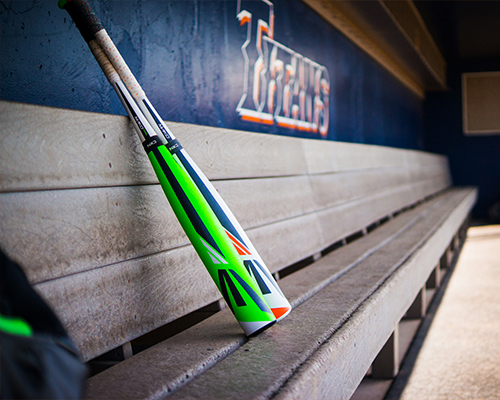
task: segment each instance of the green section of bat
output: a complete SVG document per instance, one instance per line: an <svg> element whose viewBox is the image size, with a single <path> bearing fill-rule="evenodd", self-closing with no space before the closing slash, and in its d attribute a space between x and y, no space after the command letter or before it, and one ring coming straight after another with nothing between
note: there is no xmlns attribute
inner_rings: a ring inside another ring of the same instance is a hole
<svg viewBox="0 0 500 400"><path fill-rule="evenodd" d="M262 323L262 327L276 320L262 296L259 289L245 267L232 243L218 219L200 191L180 162L169 151L164 145L160 145L148 151L149 158L162 187L172 207L184 230L214 281L239 322ZM248 334L254 333L245 331Z"/></svg>
<svg viewBox="0 0 500 400"><path fill-rule="evenodd" d="M91 28L97 24L102 27L85 0L68 2L61 0L60 5L72 5L68 10L106 76L116 91L141 139L146 139L143 144L162 187L181 225L227 303L247 335L257 332L275 322L277 317L282 317L290 311L290 305L260 258L250 253L256 252L240 226L203 174L189 162L187 155L182 152L180 145L172 135L166 146L162 144L143 112L152 116L152 123L158 125L160 130L159 135L168 134L168 129L163 127L160 118L146 99L136 104L101 47L96 40ZM242 249L242 237L249 249Z"/></svg>

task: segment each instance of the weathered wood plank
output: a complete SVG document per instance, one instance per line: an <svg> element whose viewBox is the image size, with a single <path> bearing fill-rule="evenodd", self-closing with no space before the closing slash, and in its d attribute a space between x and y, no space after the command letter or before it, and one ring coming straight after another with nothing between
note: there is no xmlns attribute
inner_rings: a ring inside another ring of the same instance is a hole
<svg viewBox="0 0 500 400"><path fill-rule="evenodd" d="M358 269L364 262L369 270L377 266L392 268L386 256L393 255L395 261L405 259L400 250L403 242L407 249L415 245L408 238L417 223L430 222L439 225L439 218L433 218L459 199L463 200L464 196L455 192L446 194L430 201L393 219L359 240L339 249L306 268L281 280L280 285L294 307L293 313L266 333L274 338L274 343L259 351L261 336L252 340L240 351L252 356L255 349L258 354L243 367L250 375L256 374L258 380L264 372L269 367L274 368L283 359L274 359L277 352L283 352L300 347L299 353L318 343L318 331L311 335L304 333L315 329L316 323L330 325L336 323L329 316L306 308L317 292L322 293L330 282L338 282L340 277L346 276L345 271ZM245 340L230 312L227 309L178 335L147 350L90 379L88 398L120 398L125 395L129 398L159 398L180 387L209 368L243 344ZM343 289L333 285L329 296L336 295L336 301L328 300L319 301L328 310L349 306L350 301L369 287L362 282L372 274L363 268L350 280L352 287L346 285ZM187 392L181 391L178 397L202 395L202 391ZM385 250L394 240L404 235L408 239L391 244L391 249ZM422 234L431 235L432 231L425 228L417 230ZM212 398L218 398L211 388L206 395ZM232 390L223 394L222 399L233 396ZM260 366L267 363L266 368L256 371ZM280 377L274 374L267 380ZM283 368L287 369L291 364L283 364ZM306 310L297 317L297 311ZM381 275L377 275L379 281L384 279ZM250 381L248 388L256 382ZM308 336L302 341L302 334ZM233 397L241 395L240 390ZM380 257L385 258L384 262L380 262ZM428 215L432 209L435 214ZM240 368L235 364L231 364L235 368Z"/></svg>
<svg viewBox="0 0 500 400"><path fill-rule="evenodd" d="M3 127L0 143L0 192L11 191L148 184L158 182L137 136L130 126L127 117L61 109L0 101L0 121ZM225 179L305 174L306 169L301 140L284 137L178 123L167 123L187 151L209 179Z"/></svg>
<svg viewBox="0 0 500 400"><path fill-rule="evenodd" d="M183 385L188 380L199 374L246 342L245 338L231 313L226 309L177 336L173 337L90 379L89 384L88 398L119 398L125 395L129 398L158 398ZM366 236L322 258L310 266L280 280L280 284L293 307L297 307L339 277L347 270L351 269L414 224L422 212L433 204L434 200L417 208L404 213L383 225ZM155 365L153 369L144 367ZM132 376L130 371L134 371Z"/></svg>
<svg viewBox="0 0 500 400"><path fill-rule="evenodd" d="M330 142L310 140L304 140L303 145L309 174L316 174L364 169L388 167L394 167L398 166L407 168L411 166L439 166L442 170L446 170L447 166L447 158L444 156L420 151L399 149L381 146L336 142Z"/></svg>
<svg viewBox="0 0 500 400"><path fill-rule="evenodd" d="M3 125L0 143L0 192L10 191L88 187L112 185L129 185L139 182L153 182L155 177L137 137L129 125L128 119L124 117L0 101L0 121Z"/></svg>
<svg viewBox="0 0 500 400"><path fill-rule="evenodd" d="M307 167L302 147L304 139L300 139L275 135L249 132L195 125L175 123L168 123L187 151L205 174L211 180L220 180L227 179L302 175L306 173Z"/></svg>
<svg viewBox="0 0 500 400"><path fill-rule="evenodd" d="M0 194L0 243L10 257L23 266L31 282L36 283L96 268L121 261L185 245L188 241L163 194L159 185L73 190L40 191L27 193L8 193Z"/></svg>
<svg viewBox="0 0 500 400"><path fill-rule="evenodd" d="M411 303L412 297L422 286L450 238L463 222L476 200L477 192L472 189L463 200L455 206L438 228L431 231L424 245L417 251L355 312L336 334L331 337L314 356L303 365L298 373L287 383L287 387L282 389L276 399L300 398L306 393L316 398L349 398L363 377L364 373L398 321ZM372 332L367 336L366 332Z"/></svg>
<svg viewBox="0 0 500 400"><path fill-rule="evenodd" d="M2 101L0 105L0 121L4 127L0 139L0 192L51 189L149 184L157 181L136 135L131 128L126 117L77 111ZM440 165L446 162L443 157L426 153L376 146L299 139L178 123L168 123L187 151L208 177L213 180L257 177L301 175L387 167L402 167Z"/></svg>
<svg viewBox="0 0 500 400"><path fill-rule="evenodd" d="M370 195L376 193L383 192L388 189L410 184L417 184L422 181L434 180L445 182L445 175L435 167L415 166L408 168L392 167L350 171L338 173L320 174L310 176L311 184L314 193L314 197L319 209L328 207ZM443 183L443 188L447 187L447 183Z"/></svg>
<svg viewBox="0 0 500 400"><path fill-rule="evenodd" d="M252 228L311 213L318 209L312 190L309 177L304 176L283 177L217 181L213 182L215 187L245 230Z"/></svg>
<svg viewBox="0 0 500 400"><path fill-rule="evenodd" d="M36 283L126 260L164 251L189 244L159 185L117 187L6 193L0 193L0 244L11 257L26 268L31 282ZM378 185L362 186L372 180L380 184L388 171L373 170L367 176L356 173L271 178L216 181L215 185L244 228L249 229L262 227L263 232L273 231L273 224L303 216L311 225L301 222L299 227L269 234L254 232L257 248L276 270L320 251L335 241L365 227L374 221L422 198L441 187L434 187L438 180L416 181L408 187L399 185L406 180L393 171L395 178L381 184L381 188L392 188L387 192L369 192L380 190ZM283 252L283 242L297 244ZM319 209L318 217L310 216ZM351 191L351 184L357 189Z"/></svg>
<svg viewBox="0 0 500 400"><path fill-rule="evenodd" d="M423 182L401 186L363 198L318 212L318 217L321 224L322 233L325 243L332 243L357 231L390 214L395 210L399 210L420 200L442 188L439 182L431 181L425 181Z"/></svg>
<svg viewBox="0 0 500 400"><path fill-rule="evenodd" d="M182 248L81 273L35 285L36 289L54 309L82 354L84 360L88 360L216 300L222 297L192 247L187 246Z"/></svg>
<svg viewBox="0 0 500 400"><path fill-rule="evenodd" d="M317 214L307 214L302 216L282 221L255 229L248 230L247 233L250 239L267 265L270 271L274 272L314 254L326 247L324 238L321 231L320 224Z"/></svg>
<svg viewBox="0 0 500 400"><path fill-rule="evenodd" d="M410 304L415 294L423 284L445 245L441 239L452 236L451 230L458 228L473 204L474 196L463 193L450 197L431 210L412 227L387 244L383 250L377 251L348 272L295 309L286 319L247 343L223 360L173 394L171 398L269 398L277 394L277 398L348 398L362 378L368 367ZM405 271L391 277L396 269ZM330 348L335 342L336 348Z"/></svg>
<svg viewBox="0 0 500 400"><path fill-rule="evenodd" d="M381 167L399 166L404 165L404 157L405 151L398 151L395 149L385 147L348 143L330 143L323 141L303 141L303 144L309 173L313 174L373 168L374 166Z"/></svg>

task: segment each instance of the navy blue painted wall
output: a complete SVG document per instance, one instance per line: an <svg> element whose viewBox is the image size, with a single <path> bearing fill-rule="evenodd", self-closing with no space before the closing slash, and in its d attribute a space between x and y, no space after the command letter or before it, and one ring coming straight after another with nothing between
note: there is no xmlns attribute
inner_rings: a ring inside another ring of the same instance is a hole
<svg viewBox="0 0 500 400"><path fill-rule="evenodd" d="M242 120L236 110L244 89L244 60L241 48L247 36L247 25L241 25L236 17L238 3L234 1L89 1L163 119L167 120L294 136L393 146L397 147L419 149L423 148L423 102L398 82L382 68L299 0L273 0L275 20L274 40L325 68L322 78L329 84L328 100L329 123L326 135L273 125L260 124ZM56 0L23 1L0 1L1 40L0 55L0 99L104 113L124 114L116 96L101 72L76 28L65 11L58 9ZM259 1L242 1L240 10L252 12L251 44L247 47L252 69L257 57L255 42L258 17L269 22L269 7ZM286 65L291 59L286 51L280 50L279 56ZM313 98L315 86L311 83L305 92ZM247 108L255 107L248 97L244 103ZM272 46L268 43L266 57L270 57ZM253 88L253 74L249 73L249 85ZM300 104L296 95L292 102ZM324 121L324 114L320 114L320 121ZM268 71L267 84L271 78Z"/></svg>
<svg viewBox="0 0 500 400"><path fill-rule="evenodd" d="M462 132L462 118L461 73L468 72L500 71L500 61L488 62L478 60L474 62L453 62L450 66L448 73L448 80L449 90L445 92L427 93L424 109L425 119L425 132L424 141L426 150L447 155L449 160L454 184L461 186L466 185L477 186L479 190L478 201L473 211L473 218L480 220L490 220L488 210L494 204L500 201L500 135L490 136L465 136Z"/></svg>

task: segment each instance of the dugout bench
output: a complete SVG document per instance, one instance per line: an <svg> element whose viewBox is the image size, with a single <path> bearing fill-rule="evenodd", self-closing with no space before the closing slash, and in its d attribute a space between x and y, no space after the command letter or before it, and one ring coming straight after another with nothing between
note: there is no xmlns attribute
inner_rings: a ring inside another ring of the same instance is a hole
<svg viewBox="0 0 500 400"><path fill-rule="evenodd" d="M161 189L139 141L126 117L68 110L1 101L0 108L2 127L0 181L0 246L23 267L33 285L58 314L86 361L104 370L88 379L87 398L219 398L254 399L350 398L368 371L373 377L394 377L400 361L398 335L403 317L420 318L425 313L426 293L439 285L439 278L465 237L467 219L477 197L476 189L452 187L447 158L436 154L376 146L300 139L176 123L168 124L188 152L216 187L248 234L294 308L288 317L252 339L246 338L181 229Z"/></svg>

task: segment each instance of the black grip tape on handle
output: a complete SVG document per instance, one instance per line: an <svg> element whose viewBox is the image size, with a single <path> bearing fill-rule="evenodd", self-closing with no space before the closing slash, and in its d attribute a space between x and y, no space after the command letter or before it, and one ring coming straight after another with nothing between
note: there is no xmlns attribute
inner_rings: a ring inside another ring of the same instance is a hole
<svg viewBox="0 0 500 400"><path fill-rule="evenodd" d="M95 39L95 34L104 29L101 23L89 5L86 0L68 0L64 5L64 9L68 12L87 43Z"/></svg>

